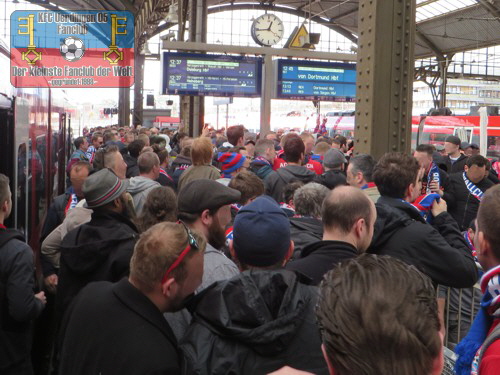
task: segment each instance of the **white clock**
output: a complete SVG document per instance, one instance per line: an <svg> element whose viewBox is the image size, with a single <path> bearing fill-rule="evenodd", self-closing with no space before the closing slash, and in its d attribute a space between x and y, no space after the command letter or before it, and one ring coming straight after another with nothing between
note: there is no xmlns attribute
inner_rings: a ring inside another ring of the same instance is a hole
<svg viewBox="0 0 500 375"><path fill-rule="evenodd" d="M264 14L255 19L252 25L251 29L251 33L252 37L257 44L264 46L271 46L277 44L283 38L284 32L284 27L283 23L276 15L272 14Z"/></svg>

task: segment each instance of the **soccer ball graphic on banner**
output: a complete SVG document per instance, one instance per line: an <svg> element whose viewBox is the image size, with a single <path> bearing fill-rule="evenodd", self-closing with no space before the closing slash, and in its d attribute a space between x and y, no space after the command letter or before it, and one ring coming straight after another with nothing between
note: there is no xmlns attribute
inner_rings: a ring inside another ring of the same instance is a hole
<svg viewBox="0 0 500 375"><path fill-rule="evenodd" d="M77 61L82 58L85 52L85 46L82 40L73 36L65 38L62 42L60 48L61 55L68 61L73 62Z"/></svg>

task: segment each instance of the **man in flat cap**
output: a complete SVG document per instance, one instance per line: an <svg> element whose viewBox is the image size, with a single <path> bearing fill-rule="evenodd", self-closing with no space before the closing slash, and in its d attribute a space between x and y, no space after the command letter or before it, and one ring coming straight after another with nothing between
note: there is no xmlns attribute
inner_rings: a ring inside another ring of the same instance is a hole
<svg viewBox="0 0 500 375"><path fill-rule="evenodd" d="M86 203L86 207L93 210L90 221L79 226L69 232L62 241L61 248L60 266L57 296L56 309L61 319L63 313L80 290L89 283L95 281L105 281L116 282L129 273L129 265L135 244L139 236L137 228L130 220L128 213L126 194L129 180L121 180L111 169L105 168L90 175L85 181L82 188Z"/></svg>
<svg viewBox="0 0 500 375"><path fill-rule="evenodd" d="M228 279L239 273L237 266L219 250L226 243L225 230L231 219L231 204L236 203L240 200L241 193L237 190L225 186L213 180L203 179L197 179L189 182L183 186L178 195L178 204L179 218L190 230L194 230L204 236L207 242L206 249L204 253L204 270L202 282L197 291L198 293L216 281ZM182 337L191 319L190 315L185 309L177 313L165 315L178 339Z"/></svg>
<svg viewBox="0 0 500 375"><path fill-rule="evenodd" d="M318 374L328 374L327 365L321 354L321 341L314 315L314 307L317 301L317 289L301 283L293 271L286 270L282 268L295 248L290 236L290 226L288 217L271 197L261 196L242 208L235 217L233 239L229 245L231 253L242 272L228 280L217 281L193 298L189 307L194 313L192 322L180 344L186 363L186 374L237 374L242 375L267 374L280 368L286 364L294 368Z"/></svg>

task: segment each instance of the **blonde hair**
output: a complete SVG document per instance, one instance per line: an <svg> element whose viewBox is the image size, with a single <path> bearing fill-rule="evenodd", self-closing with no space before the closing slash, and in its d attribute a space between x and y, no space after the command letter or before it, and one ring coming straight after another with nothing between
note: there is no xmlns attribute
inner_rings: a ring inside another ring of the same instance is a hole
<svg viewBox="0 0 500 375"><path fill-rule="evenodd" d="M213 146L210 139L206 137L200 137L195 139L194 138L191 148L191 157L193 166L210 165L212 161L213 155Z"/></svg>
<svg viewBox="0 0 500 375"><path fill-rule="evenodd" d="M189 241L186 229L182 224L167 222L162 222L153 226L141 235L139 240L135 246L133 255L130 262L130 276L143 292L151 292L162 279L166 271L175 261L187 245ZM204 238L195 232L191 232L198 245L198 249L192 248L189 253L176 269L172 271L172 275L178 283L182 283L187 277L186 262L195 252L203 252L206 246L206 242Z"/></svg>

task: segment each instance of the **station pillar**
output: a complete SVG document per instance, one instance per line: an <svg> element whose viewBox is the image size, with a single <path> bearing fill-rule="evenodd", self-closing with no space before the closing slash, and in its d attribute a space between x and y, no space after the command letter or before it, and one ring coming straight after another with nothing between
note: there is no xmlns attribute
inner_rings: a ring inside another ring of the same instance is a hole
<svg viewBox="0 0 500 375"><path fill-rule="evenodd" d="M118 116L118 125L121 127L130 125L130 87L120 87L119 90Z"/></svg>
<svg viewBox="0 0 500 375"><path fill-rule="evenodd" d="M185 126L189 131L190 136L196 137L200 135L204 124L204 96L181 96L180 101L180 114L181 120ZM206 43L208 10L207 7L207 0L183 0L188 1L189 15L189 42ZM185 22L184 19L179 18L179 22Z"/></svg>
<svg viewBox="0 0 500 375"><path fill-rule="evenodd" d="M379 159L385 152L409 152L411 148L411 135L412 97L414 69L415 18L416 0L368 0L359 2L357 81L357 92L355 138L355 153L368 153Z"/></svg>
<svg viewBox="0 0 500 375"><path fill-rule="evenodd" d="M133 122L133 126L142 125L143 119L143 96L144 74L144 68L145 56L139 53L135 53L134 70L134 101ZM136 45L138 44L136 40Z"/></svg>
<svg viewBox="0 0 500 375"><path fill-rule="evenodd" d="M261 99L260 118L260 135L268 133L271 129L270 121L271 119L271 95L273 87L274 78L273 63L272 55L266 54L264 57L264 71L263 78Z"/></svg>

